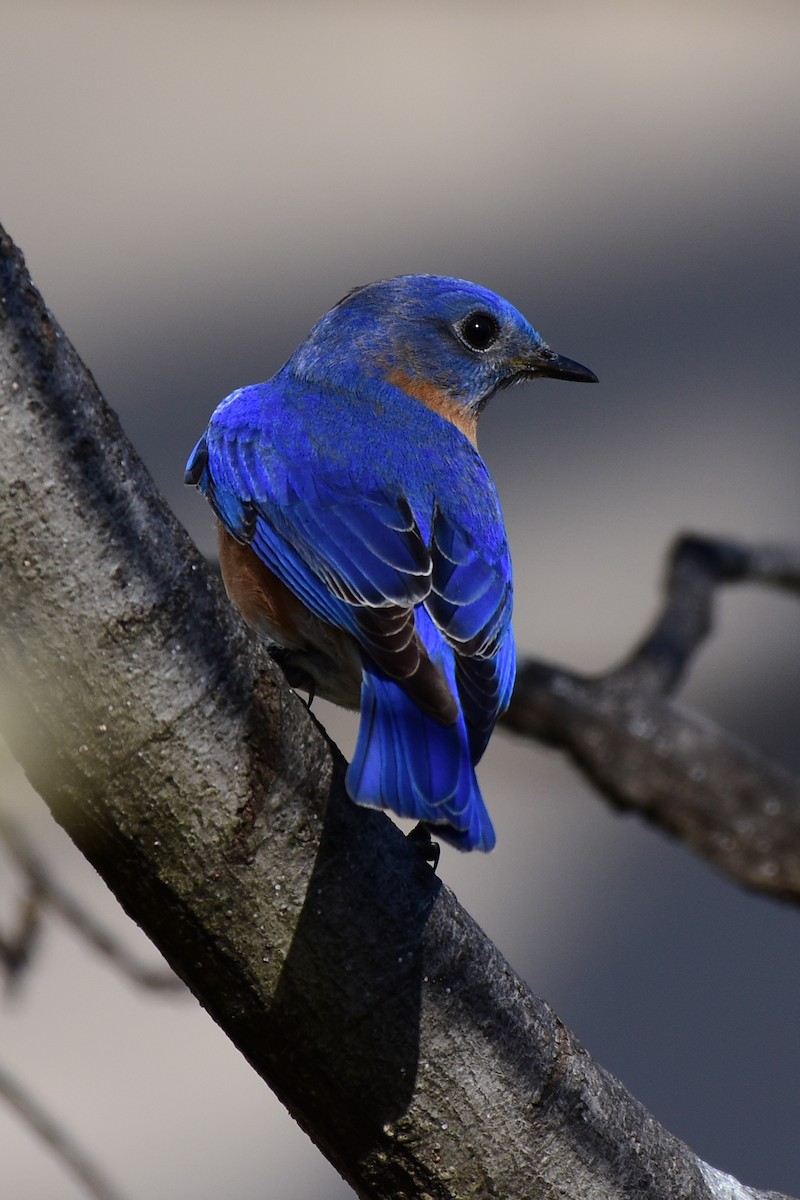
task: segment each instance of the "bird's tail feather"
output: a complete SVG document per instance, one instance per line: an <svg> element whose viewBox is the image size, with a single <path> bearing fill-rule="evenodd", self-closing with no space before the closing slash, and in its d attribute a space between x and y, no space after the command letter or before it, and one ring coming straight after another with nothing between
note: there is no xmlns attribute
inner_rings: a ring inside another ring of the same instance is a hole
<svg viewBox="0 0 800 1200"><path fill-rule="evenodd" d="M424 713L398 685L372 664L365 660L362 680L361 721L355 753L347 774L347 788L353 800L359 804L387 808L401 816L414 818L436 826L436 835L462 849L492 850L496 837L479 789L471 759L467 731L461 712L456 723L443 726Z"/></svg>

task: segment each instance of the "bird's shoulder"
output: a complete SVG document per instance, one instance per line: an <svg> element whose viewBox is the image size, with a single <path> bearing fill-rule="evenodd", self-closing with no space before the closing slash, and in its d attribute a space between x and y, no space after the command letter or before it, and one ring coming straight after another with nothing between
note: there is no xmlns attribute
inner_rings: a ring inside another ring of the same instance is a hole
<svg viewBox="0 0 800 1200"><path fill-rule="evenodd" d="M508 608L511 564L499 498L487 467L471 443L456 429L411 398L373 390L360 394L336 388L312 387L279 375L269 382L240 389L218 407L207 433L211 500L226 525L239 537L251 519L262 519L289 540L308 542L306 554L322 572L327 561L341 569L342 546L358 544L360 558L372 547L377 562L396 561L398 568L418 570L425 559L431 563L440 595L438 619L444 624L465 624L464 635L472 639L486 619ZM479 602L472 603L477 593L485 593Z"/></svg>
<svg viewBox="0 0 800 1200"><path fill-rule="evenodd" d="M462 432L414 399L390 389L352 390L315 384L311 386L280 374L269 381L239 389L220 404L211 419L206 438L214 472L235 470L239 483L251 482L258 500L261 490L273 491L277 480L292 475L297 485L309 473L317 485L362 495L401 496L430 521L435 501L454 523L479 531L502 523L496 490L483 460Z"/></svg>

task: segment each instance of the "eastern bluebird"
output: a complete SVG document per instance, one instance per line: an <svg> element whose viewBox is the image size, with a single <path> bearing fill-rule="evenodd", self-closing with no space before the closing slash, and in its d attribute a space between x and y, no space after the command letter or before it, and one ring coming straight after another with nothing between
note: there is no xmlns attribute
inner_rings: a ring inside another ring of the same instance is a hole
<svg viewBox="0 0 800 1200"><path fill-rule="evenodd" d="M250 625L268 642L292 685L361 712L357 746L345 781L353 801L418 819L460 849L492 850L496 838L474 774L497 719L509 704L515 676L511 564L498 495L476 445L477 418L496 391L523 380L547 375L586 383L597 381L590 369L554 353L509 302L470 282L443 277L411 274L353 289L314 326L305 341L271 380L237 390L220 403L187 463L186 482L199 487L219 519L220 564L227 592Z"/></svg>

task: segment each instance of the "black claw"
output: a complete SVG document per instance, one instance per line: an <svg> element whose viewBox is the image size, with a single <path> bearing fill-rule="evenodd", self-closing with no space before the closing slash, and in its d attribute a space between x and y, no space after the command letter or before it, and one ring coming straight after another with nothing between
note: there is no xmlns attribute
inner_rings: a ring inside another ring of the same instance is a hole
<svg viewBox="0 0 800 1200"><path fill-rule="evenodd" d="M435 873L438 866L441 851L439 843L433 840L430 829L424 822L420 822L407 834L407 839L417 847L425 861L429 863Z"/></svg>

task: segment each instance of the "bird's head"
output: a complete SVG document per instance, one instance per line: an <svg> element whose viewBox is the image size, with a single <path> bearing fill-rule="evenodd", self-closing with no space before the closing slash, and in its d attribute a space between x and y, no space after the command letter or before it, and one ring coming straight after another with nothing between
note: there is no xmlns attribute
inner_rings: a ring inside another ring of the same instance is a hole
<svg viewBox="0 0 800 1200"><path fill-rule="evenodd" d="M546 376L581 382L596 382L596 376L589 369L552 351L525 318L507 301L478 285L458 279L430 275L408 275L380 281L352 290L316 324L287 366L306 380L335 382L350 389L386 383L422 401L461 427L473 440L477 418L491 397L499 389L522 380Z"/></svg>

